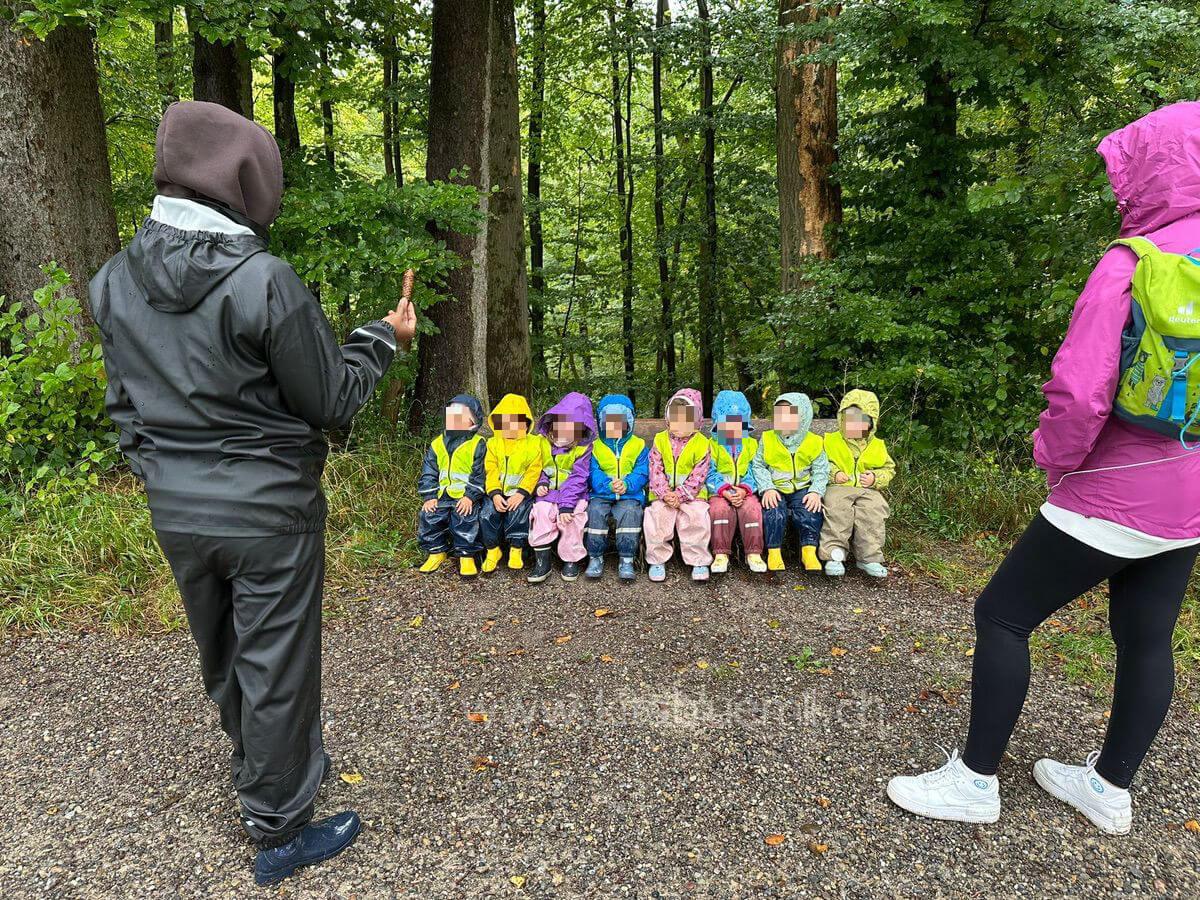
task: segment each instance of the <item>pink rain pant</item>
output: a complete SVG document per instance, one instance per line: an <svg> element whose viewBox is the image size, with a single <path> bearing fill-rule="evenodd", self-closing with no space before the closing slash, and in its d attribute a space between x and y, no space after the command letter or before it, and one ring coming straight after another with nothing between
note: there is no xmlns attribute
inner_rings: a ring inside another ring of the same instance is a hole
<svg viewBox="0 0 1200 900"><path fill-rule="evenodd" d="M655 500L646 508L643 527L646 544L646 560L649 565L664 564L672 557L674 534L678 531L682 560L692 566L706 566L711 564L712 558L709 548L711 526L708 500L696 500L681 504L677 510L669 507L662 500Z"/></svg>
<svg viewBox="0 0 1200 900"><path fill-rule="evenodd" d="M550 547L557 541L558 556L565 562L575 562L583 560L586 554L583 538L587 520L587 500L582 500L575 506L572 522L561 529L557 521L560 510L556 504L539 500L533 505L530 521L529 546L535 549Z"/></svg>

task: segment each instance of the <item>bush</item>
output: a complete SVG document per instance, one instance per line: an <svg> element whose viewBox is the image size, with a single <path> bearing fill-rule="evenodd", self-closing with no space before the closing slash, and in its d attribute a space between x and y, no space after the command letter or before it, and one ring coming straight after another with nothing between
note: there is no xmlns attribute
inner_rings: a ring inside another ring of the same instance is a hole
<svg viewBox="0 0 1200 900"><path fill-rule="evenodd" d="M9 351L0 357L0 427L4 434L0 455L4 480L12 487L28 490L54 483L96 483L98 474L113 465L117 459L116 432L103 412L105 379L100 345L91 334L82 334L77 324L83 317L79 301L69 293L70 276L53 262L44 269L50 281L34 293L36 311L28 314L18 302L0 310L0 345Z"/></svg>

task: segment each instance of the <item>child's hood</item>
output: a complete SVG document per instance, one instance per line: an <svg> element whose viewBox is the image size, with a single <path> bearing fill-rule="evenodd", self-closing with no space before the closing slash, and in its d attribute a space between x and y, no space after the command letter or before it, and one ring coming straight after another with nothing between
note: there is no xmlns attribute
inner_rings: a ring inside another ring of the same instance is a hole
<svg viewBox="0 0 1200 900"><path fill-rule="evenodd" d="M731 390L723 390L715 397L711 412L712 426L711 430L720 442L725 441L717 426L726 421L732 416L738 416L745 425L743 435L750 435L754 430L750 403L743 392Z"/></svg>
<svg viewBox="0 0 1200 900"><path fill-rule="evenodd" d="M526 419L527 427L533 427L533 414L527 399L519 394L508 393L494 407L489 418L493 432L499 435L501 428L501 421L500 416L504 414L514 414L522 416Z"/></svg>
<svg viewBox="0 0 1200 900"><path fill-rule="evenodd" d="M866 437L868 440L874 436L878 426L880 405L877 396L872 392L860 389L853 389L844 396L839 406L838 413L838 425L840 430L844 429L844 411L852 406L858 407L871 418L871 425Z"/></svg>
<svg viewBox="0 0 1200 900"><path fill-rule="evenodd" d="M699 391L691 388L681 388L674 393L668 401L667 405L668 409L674 403L681 401L693 407L696 411L696 426L698 430L704 421L703 398Z"/></svg>
<svg viewBox="0 0 1200 900"><path fill-rule="evenodd" d="M555 418L561 416L584 427L585 433L579 444L589 444L598 433L591 400L584 394L577 392L570 392L540 417L535 430L553 443L550 428Z"/></svg>
<svg viewBox="0 0 1200 900"><path fill-rule="evenodd" d="M603 396L597 407L597 417L599 428L598 434L603 440L608 440L604 427L604 423L608 414L622 414L627 424L627 430L621 441L633 434L635 411L633 401L625 395L617 394L610 394Z"/></svg>
<svg viewBox="0 0 1200 900"><path fill-rule="evenodd" d="M1200 210L1200 102L1186 101L1160 108L1108 135L1100 143L1096 150L1103 159L1122 219L1120 234L1126 236L1150 232Z"/></svg>
<svg viewBox="0 0 1200 900"><path fill-rule="evenodd" d="M448 403L447 407L456 404L466 406L471 413L474 423L470 429L466 430L444 432L444 442L448 452L452 452L457 446L470 437L478 433L484 421L484 411L481 402L474 396L467 394L459 394Z"/></svg>
<svg viewBox="0 0 1200 900"><path fill-rule="evenodd" d="M779 435L785 446L794 451L810 430L814 414L812 401L806 394L798 392L786 392L779 395L771 405L774 406L785 403L798 410L800 418L799 427L793 435Z"/></svg>

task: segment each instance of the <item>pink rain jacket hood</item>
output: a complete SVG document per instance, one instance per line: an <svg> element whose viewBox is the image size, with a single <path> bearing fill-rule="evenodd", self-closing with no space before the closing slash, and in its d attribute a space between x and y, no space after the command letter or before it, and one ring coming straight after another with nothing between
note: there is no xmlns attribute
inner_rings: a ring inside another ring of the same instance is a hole
<svg viewBox="0 0 1200 900"><path fill-rule="evenodd" d="M1156 536L1175 539L1200 537L1200 451L1188 454L1178 441L1126 423L1111 414L1118 381L1122 331L1131 319L1131 280L1137 257L1124 246L1107 251L1094 269L1077 302L1065 338L1053 362L1050 380L1042 387L1048 404L1033 435L1036 465L1047 472L1052 505L1121 524ZM1200 246L1200 102L1183 102L1164 107L1105 137L1098 146L1122 216L1121 236L1144 235L1164 251L1186 253Z"/></svg>

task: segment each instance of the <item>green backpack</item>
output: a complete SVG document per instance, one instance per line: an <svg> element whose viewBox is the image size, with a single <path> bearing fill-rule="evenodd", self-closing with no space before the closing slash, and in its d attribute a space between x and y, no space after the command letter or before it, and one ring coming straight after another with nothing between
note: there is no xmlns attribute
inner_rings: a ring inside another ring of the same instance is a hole
<svg viewBox="0 0 1200 900"><path fill-rule="evenodd" d="M1188 440L1200 440L1200 366L1194 364L1200 359L1200 257L1164 252L1145 237L1133 237L1113 242L1131 248L1139 258L1132 280L1132 322L1122 336L1120 379L1113 411L1122 419L1179 439L1188 450Z"/></svg>

